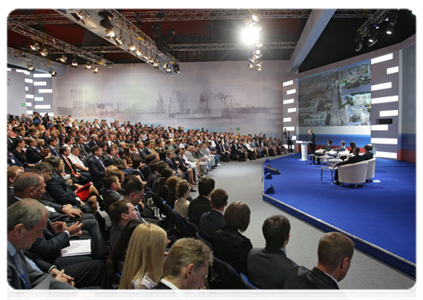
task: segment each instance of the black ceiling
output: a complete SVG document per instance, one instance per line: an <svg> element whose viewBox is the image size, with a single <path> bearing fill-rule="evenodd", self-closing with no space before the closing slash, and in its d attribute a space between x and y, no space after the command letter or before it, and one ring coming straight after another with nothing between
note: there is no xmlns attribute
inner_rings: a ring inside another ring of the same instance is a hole
<svg viewBox="0 0 423 300"><path fill-rule="evenodd" d="M250 49L180 51L172 51L172 45L207 43L237 43L239 39L239 32L243 25L243 19L214 19L167 21L145 21L141 18L135 18L134 24L154 40L161 51L168 51L181 62L220 61L247 60L251 53ZM384 47L398 43L415 34L416 30L416 23L415 16L408 10L401 10L393 35L389 36L383 33L387 22L381 22L379 32L379 41L371 47L363 46L360 52L356 52L355 38L357 34L357 30L369 17L376 10L362 10L356 9L354 17L333 17L328 24L310 52L299 68L300 72L312 69ZM29 26L78 47L110 46L111 44L75 23L55 24L46 20L45 16L59 14L54 10L15 10L9 15L16 20L20 16L44 16L36 23ZM283 18L264 18L260 20L264 43L275 42L298 42L308 18L298 13L299 18L294 16ZM30 39L8 29L8 47L29 52L29 45L34 42ZM263 49L263 60L289 60L294 50L293 46L291 49ZM102 54L105 58L116 64L123 63L143 63L131 54L122 52ZM122 12L140 14L147 10L118 10ZM160 14L164 15L175 10L160 10ZM53 60L61 54L52 54L49 59ZM312 10L300 10L307 14ZM159 27L159 31L153 29Z"/></svg>

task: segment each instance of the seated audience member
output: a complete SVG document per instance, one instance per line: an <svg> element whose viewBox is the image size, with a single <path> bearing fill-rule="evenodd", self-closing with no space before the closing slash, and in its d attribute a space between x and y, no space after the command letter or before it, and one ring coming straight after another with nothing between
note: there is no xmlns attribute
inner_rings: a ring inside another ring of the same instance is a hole
<svg viewBox="0 0 423 300"><path fill-rule="evenodd" d="M228 201L228 195L226 191L222 189L217 189L212 192L211 197L211 205L212 209L208 212L203 213L200 219L199 226L199 231L202 237L211 242L213 241L214 235L216 231L222 229L225 225L224 210L227 205Z"/></svg>
<svg viewBox="0 0 423 300"><path fill-rule="evenodd" d="M101 147L97 146L93 146L92 149L92 153L93 155L89 160L88 166L91 179L95 187L99 190L102 188L102 183L103 179L105 176L105 171L106 169L101 157L103 153L103 149Z"/></svg>
<svg viewBox="0 0 423 300"><path fill-rule="evenodd" d="M251 212L247 204L237 201L230 204L226 209L224 215L226 225L222 229L215 232L213 243L213 250L215 256L231 265L240 273L248 274L247 271L247 259L249 251L252 249L252 245L249 239L240 233L245 231L247 229L250 222L250 218Z"/></svg>
<svg viewBox="0 0 423 300"><path fill-rule="evenodd" d="M325 155L328 152L332 150L332 141L329 139L327 142L327 143L326 147L322 148L319 149L315 151L315 156L313 158L313 164L315 164L315 160L317 157L317 164L321 164L320 159L321 161L320 157Z"/></svg>
<svg viewBox="0 0 423 300"><path fill-rule="evenodd" d="M42 272L39 268L34 268L25 257L24 251L30 248L35 241L43 236L43 231L47 224L48 216L48 212L44 206L36 200L30 199L23 199L8 207L7 214L7 272L8 282L11 287L15 289L32 289L36 288L49 289L72 289L74 285L73 278L64 273L63 270L58 272L57 268L52 268L50 274Z"/></svg>
<svg viewBox="0 0 423 300"><path fill-rule="evenodd" d="M123 229L117 241L113 247L112 247L106 262L107 272L112 279L117 277L120 278L122 273L123 267L125 260L129 241L133 232L138 225L143 224L142 220L134 219L128 222L128 223Z"/></svg>
<svg viewBox="0 0 423 300"><path fill-rule="evenodd" d="M360 155L360 149L359 147L355 147L353 151L354 155L347 160L340 162L334 165L335 171L334 180L336 184L339 184L338 179L338 171L337 167L341 167L340 166L352 164L363 161L363 156Z"/></svg>
<svg viewBox="0 0 423 300"><path fill-rule="evenodd" d="M210 198L215 186L215 182L213 178L209 177L203 177L198 184L198 188L199 196L191 201L189 205L188 214L188 219L194 224L198 225L202 214L211 210Z"/></svg>
<svg viewBox="0 0 423 300"><path fill-rule="evenodd" d="M167 236L165 231L157 225L146 223L144 223L137 226L137 227L133 232L128 245L126 257L119 286L119 289L152 289L157 285L161 278L163 270L165 252L167 241Z"/></svg>
<svg viewBox="0 0 423 300"><path fill-rule="evenodd" d="M171 247L165 262L163 272L163 277L155 288L156 289L171 289L175 290L182 289L196 289L205 288L205 280L213 260L213 255L209 247L202 241L191 238L183 238L176 241Z"/></svg>
<svg viewBox="0 0 423 300"><path fill-rule="evenodd" d="M82 175L87 178L90 179L90 176L88 167L85 166L83 162L80 158L80 148L79 148L76 146L72 146L70 152L71 150L71 152L68 157L69 158L76 169L76 171L80 172L81 174Z"/></svg>
<svg viewBox="0 0 423 300"><path fill-rule="evenodd" d="M138 213L133 204L126 200L117 201L112 203L109 208L109 216L113 224L112 228L110 232L109 241L109 246L111 250L117 241L123 229L126 225L130 221L134 219L139 219Z"/></svg>
<svg viewBox="0 0 423 300"><path fill-rule="evenodd" d="M328 232L319 240L318 251L318 261L317 266L310 270L304 267L300 266L294 269L287 277L284 285L284 289L339 289L338 283L345 278L350 267L354 249L354 245L353 241L341 233L335 232Z"/></svg>
<svg viewBox="0 0 423 300"><path fill-rule="evenodd" d="M13 188L14 181L18 175L24 172L24 171L23 167L21 167L14 165L16 166L8 166L7 171L7 194L8 198L13 195L14 191L14 186Z"/></svg>
<svg viewBox="0 0 423 300"><path fill-rule="evenodd" d="M25 151L23 150L25 147L25 141L22 139L18 137L16 137L11 147L12 150L11 151L14 156L14 158L20 162L23 166L26 170L26 168L36 166L32 163L31 165L28 160Z"/></svg>
<svg viewBox="0 0 423 300"><path fill-rule="evenodd" d="M363 158L363 160L369 160L373 158L372 147L372 145L370 144L368 144L364 146L365 152L362 156Z"/></svg>
<svg viewBox="0 0 423 300"><path fill-rule="evenodd" d="M49 138L47 142L48 144L47 148L49 149L52 156L60 156L57 147L58 143L58 139L56 138Z"/></svg>
<svg viewBox="0 0 423 300"><path fill-rule="evenodd" d="M188 211L190 203L187 198L190 193L190 186L188 182L188 181L182 179L177 183L176 188L176 193L177 199L174 204L174 209L176 213L177 213L184 218L187 218L188 214Z"/></svg>
<svg viewBox="0 0 423 300"><path fill-rule="evenodd" d="M36 139L34 138L30 138L28 144L28 146L26 150L26 154L28 162L28 163L32 164L36 164L40 161L40 157L39 152L40 154L41 149L37 147L38 144Z"/></svg>
<svg viewBox="0 0 423 300"><path fill-rule="evenodd" d="M121 189L121 184L118 177L115 175L111 175L104 177L103 182L103 200L104 206L106 213L109 213L109 208L112 203L119 200L122 196L119 192Z"/></svg>
<svg viewBox="0 0 423 300"><path fill-rule="evenodd" d="M173 210L175 202L177 198L176 192L176 188L177 184L180 180L183 180L180 177L172 176L166 180L166 185L168 188L167 198L165 199L166 203L170 205L172 208Z"/></svg>
<svg viewBox="0 0 423 300"><path fill-rule="evenodd" d="M70 204L76 206L85 206L84 200L90 206L93 212L97 212L97 204L98 192L93 186L89 188L88 196L82 199L75 193L76 187L72 188L69 183L62 176L64 168L64 162L60 157L56 156L52 156L48 158L47 157L46 162L51 164L54 170L50 180L46 182L47 186L46 188L52 198L58 203L63 205Z"/></svg>
<svg viewBox="0 0 423 300"><path fill-rule="evenodd" d="M286 256L286 249L290 236L290 223L288 219L281 215L276 215L266 219L263 224L262 230L266 243L265 248L252 248L248 255L248 277L251 283L262 289L282 289L287 275L298 265Z"/></svg>
<svg viewBox="0 0 423 300"><path fill-rule="evenodd" d="M65 146L62 146L59 150L60 155L64 163L64 171L65 173L70 175L70 180L71 178L72 182L80 185L83 185L89 182L88 178L84 176L79 172L76 169L72 162L69 158L70 152L70 148Z"/></svg>

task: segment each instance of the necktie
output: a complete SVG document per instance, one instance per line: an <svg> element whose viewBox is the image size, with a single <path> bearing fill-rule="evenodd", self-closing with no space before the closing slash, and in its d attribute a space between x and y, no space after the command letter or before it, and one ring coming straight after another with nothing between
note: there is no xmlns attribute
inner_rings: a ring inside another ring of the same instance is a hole
<svg viewBox="0 0 423 300"><path fill-rule="evenodd" d="M67 164L70 169L73 176L75 176L76 175L67 157L64 157L65 160Z"/></svg>
<svg viewBox="0 0 423 300"><path fill-rule="evenodd" d="M13 257L12 257L18 270L20 276L23 282L26 289L31 289L28 278L27 277L24 270L23 263L17 252Z"/></svg>

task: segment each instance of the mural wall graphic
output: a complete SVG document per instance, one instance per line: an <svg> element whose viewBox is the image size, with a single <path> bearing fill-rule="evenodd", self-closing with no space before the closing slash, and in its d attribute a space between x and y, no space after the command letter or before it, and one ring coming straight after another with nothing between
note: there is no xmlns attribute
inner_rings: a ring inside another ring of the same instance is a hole
<svg viewBox="0 0 423 300"><path fill-rule="evenodd" d="M249 71L247 62L180 63L182 73L175 75L164 74L145 64L123 65L116 65L109 69L105 68L95 75L82 69L68 68L64 77L56 78L53 90L58 115L70 114L76 119L89 119L100 118L112 121L115 120L157 124L165 126L183 126L187 128L207 128L217 131L227 131L244 133L265 133L274 136L282 136L282 80L289 70L289 61L266 61L262 72Z"/></svg>
<svg viewBox="0 0 423 300"><path fill-rule="evenodd" d="M300 126L308 127L327 126L355 126L370 125L371 101L371 86L370 82L371 78L370 65L369 60L361 63L340 68L301 79L299 83L299 118Z"/></svg>

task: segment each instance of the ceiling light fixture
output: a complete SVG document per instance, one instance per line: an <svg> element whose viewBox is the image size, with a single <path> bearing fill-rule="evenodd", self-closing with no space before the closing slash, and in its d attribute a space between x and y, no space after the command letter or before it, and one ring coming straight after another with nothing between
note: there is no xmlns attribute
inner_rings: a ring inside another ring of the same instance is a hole
<svg viewBox="0 0 423 300"><path fill-rule="evenodd" d="M27 66L27 70L29 71L33 71L35 69L32 62L30 63L28 63Z"/></svg>
<svg viewBox="0 0 423 300"><path fill-rule="evenodd" d="M33 43L35 44L30 45L31 50L35 51L39 51L40 49L40 45L37 43Z"/></svg>
<svg viewBox="0 0 423 300"><path fill-rule="evenodd" d="M80 11L75 13L71 13L71 14L77 21L81 21L85 26L86 22L86 21L89 17L89 13L87 11L83 10Z"/></svg>
<svg viewBox="0 0 423 300"><path fill-rule="evenodd" d="M63 55L59 58L56 59L62 63L66 63L67 59L68 58L64 55Z"/></svg>
<svg viewBox="0 0 423 300"><path fill-rule="evenodd" d="M77 68L78 66L77 60L75 59L73 59L71 65L71 67Z"/></svg>
<svg viewBox="0 0 423 300"><path fill-rule="evenodd" d="M92 69L92 65L91 62L88 61L85 66L84 68L88 70Z"/></svg>
<svg viewBox="0 0 423 300"><path fill-rule="evenodd" d="M57 73L54 69L50 69L49 72L52 77L54 77L58 74Z"/></svg>
<svg viewBox="0 0 423 300"><path fill-rule="evenodd" d="M47 48L43 48L40 52L40 55L44 57L47 57L49 52Z"/></svg>

